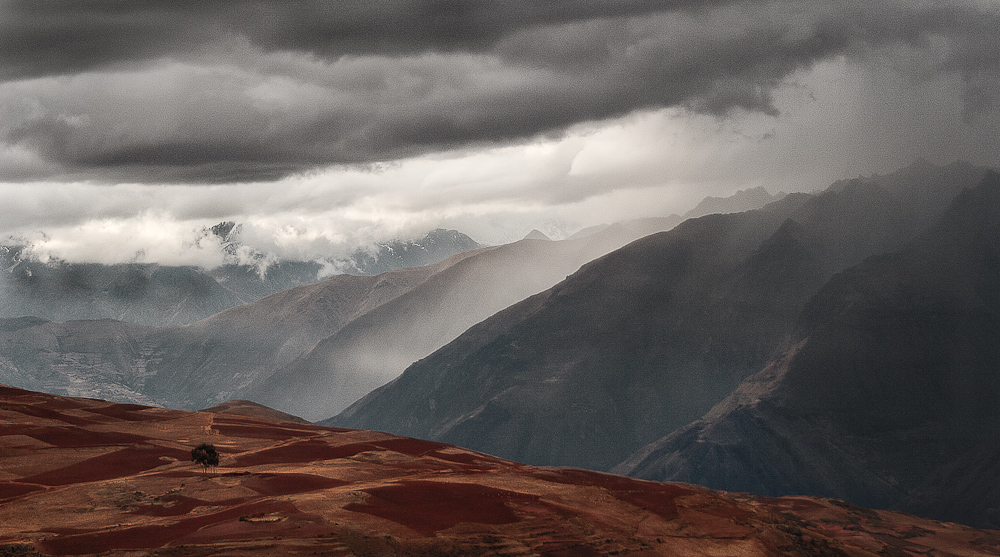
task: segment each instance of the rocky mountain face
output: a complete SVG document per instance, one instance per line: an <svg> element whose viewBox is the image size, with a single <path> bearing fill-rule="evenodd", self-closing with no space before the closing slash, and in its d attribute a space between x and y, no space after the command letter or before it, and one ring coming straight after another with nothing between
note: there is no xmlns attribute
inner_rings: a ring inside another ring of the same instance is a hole
<svg viewBox="0 0 1000 557"><path fill-rule="evenodd" d="M818 195L793 194L758 211L691 219L670 231L644 238L589 264L563 282L484 321L324 424L368 428L447 442L534 464L560 464L607 470L639 448L700 417L793 340L797 317L810 299L833 275L873 254L896 250L928 227L945 210L949 199L982 177L964 164L940 169L935 193L916 212L903 189L893 191L894 180L905 184L907 169L895 175L852 181Z"/></svg>
<svg viewBox="0 0 1000 557"><path fill-rule="evenodd" d="M615 470L639 477L699 482L716 488L770 494L805 493L844 498L862 505L899 508L991 527L1000 527L1000 499L993 483L998 476L995 457L1000 428L1000 341L1000 174L989 174L978 187L960 194L937 225L898 252L874 257L833 277L802 311L791 347L702 418L641 450Z"/></svg>
<svg viewBox="0 0 1000 557"><path fill-rule="evenodd" d="M892 555L1000 555L998 533L891 512L865 509L841 501L812 497L766 498L717 492L689 484L663 484L576 469L536 468L448 445L374 432L324 427L262 416L219 412L189 412L43 394L0 386L0 528L0 555L263 556L306 555L506 555L510 556L613 555L739 555L743 556L814 555L869 557ZM220 457L217 467L204 468L191 460L191 448L210 443Z"/></svg>
<svg viewBox="0 0 1000 557"><path fill-rule="evenodd" d="M457 231L437 229L418 239L377 244L368 250L359 250L347 259L335 262L270 260L262 254L241 257L245 262L233 262L208 270L195 268L133 263L111 265L68 263L58 261L43 263L26 256L24 246L0 246L0 267L8 272L0 274L0 318L34 316L55 321L94 319L112 319L145 325L164 326L189 324L235 306L255 301L286 289L318 282L327 267L335 267L341 272L359 275L374 275L394 270L437 263L453 255L482 247L469 237ZM235 256L240 247L236 239L239 228L233 223L221 223L205 232L220 237L222 249Z"/></svg>

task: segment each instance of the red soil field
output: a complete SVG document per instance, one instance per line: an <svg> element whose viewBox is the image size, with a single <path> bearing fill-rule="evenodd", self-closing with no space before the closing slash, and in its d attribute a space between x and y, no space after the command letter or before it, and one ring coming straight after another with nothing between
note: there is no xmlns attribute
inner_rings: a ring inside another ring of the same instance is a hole
<svg viewBox="0 0 1000 557"><path fill-rule="evenodd" d="M15 482L0 481L0 501L17 497L35 491L43 489L45 488L41 486Z"/></svg>
<svg viewBox="0 0 1000 557"><path fill-rule="evenodd" d="M364 503L347 504L346 509L378 516L406 526L425 535L429 535L451 527L463 521L483 524L507 524L521 520L506 503L511 502L532 502L538 500L537 496L492 488L475 484L430 482L426 481L408 481L383 487L364 490L372 496Z"/></svg>
<svg viewBox="0 0 1000 557"><path fill-rule="evenodd" d="M214 424L242 425L259 428L271 428L292 431L317 433L348 432L352 430L314 425L315 424L281 421L262 422L267 417L257 417L229 414L214 414Z"/></svg>
<svg viewBox="0 0 1000 557"><path fill-rule="evenodd" d="M185 515L197 508L214 504L209 502L179 495L168 495L163 497L158 498L157 504L149 505L139 505L133 512L140 515L161 517L170 516L180 516Z"/></svg>
<svg viewBox="0 0 1000 557"><path fill-rule="evenodd" d="M0 397L8 400L12 400L20 396L30 395L34 395L33 391L29 391L5 385L0 385Z"/></svg>
<svg viewBox="0 0 1000 557"><path fill-rule="evenodd" d="M674 486L662 486L666 489L630 490L612 490L614 497L644 510L652 512L665 519L672 519L678 517L678 512L675 500L677 496L686 494L686 490L677 488L669 489Z"/></svg>
<svg viewBox="0 0 1000 557"><path fill-rule="evenodd" d="M785 498L763 497L758 500L763 503L778 506L793 511L803 512L804 511L815 511L824 509L825 506L815 501L803 498L795 498L789 497Z"/></svg>
<svg viewBox="0 0 1000 557"><path fill-rule="evenodd" d="M368 432L302 425L265 418L162 410L40 394L0 386L0 435L8 436L0 457L0 555L100 555L104 557L266 557L290 555L530 555L557 556L620 555L744 555L750 557L786 555L848 555L852 557L919 555L1000 555L1000 534L891 512L862 509L837 501L810 497L761 498L717 492L695 486L651 482L577 469L536 468L442 444ZM206 471L190 460L190 449L202 442L212 443L223 456L217 469Z"/></svg>
<svg viewBox="0 0 1000 557"><path fill-rule="evenodd" d="M310 439L236 458L234 466L252 466L273 463L303 463L351 457L361 452L380 449L374 443L359 443L337 446L331 445L328 441L321 439Z"/></svg>
<svg viewBox="0 0 1000 557"><path fill-rule="evenodd" d="M0 399L4 400L6 406L13 404L34 404L39 403L44 404L45 408L52 409L72 409L89 407L88 401L93 401L93 399L87 399L68 397L59 397L54 400L52 395L17 388L5 385L0 386Z"/></svg>
<svg viewBox="0 0 1000 557"><path fill-rule="evenodd" d="M113 549L140 549L160 547L170 542L191 534L206 526L255 514L272 512L276 509L286 508L285 506L268 502L260 502L230 508L219 512L179 521L168 525L158 525L113 529L85 534L78 534L45 540L38 544L46 551L59 555L74 555L99 553Z"/></svg>
<svg viewBox="0 0 1000 557"><path fill-rule="evenodd" d="M217 419L212 428L225 436L256 438L276 440L285 440L297 437L308 437L317 435L317 432L278 427L267 427L248 425L220 424Z"/></svg>
<svg viewBox="0 0 1000 557"><path fill-rule="evenodd" d="M134 404L115 404L103 407L87 408L85 411L118 420L130 421L151 422L166 420L176 417L169 414L142 412L140 410L148 410L148 407Z"/></svg>
<svg viewBox="0 0 1000 557"><path fill-rule="evenodd" d="M313 523L320 517L303 513L292 503L285 501L271 501L266 504L260 503L242 508L253 512L241 515L235 520L229 519L214 522L175 540L173 544L216 543L222 540L230 540L292 537L313 537L320 533L329 531L329 527L321 526L317 529ZM281 519L273 522L272 517L277 517Z"/></svg>
<svg viewBox="0 0 1000 557"><path fill-rule="evenodd" d="M500 460L493 457L471 453L449 453L442 451L437 450L426 453L426 454L435 458L459 464L467 465L466 469L475 470L494 465Z"/></svg>
<svg viewBox="0 0 1000 557"><path fill-rule="evenodd" d="M191 469L187 470L173 470L151 474L149 475L167 478L195 478L204 476L204 474L200 468L196 470Z"/></svg>
<svg viewBox="0 0 1000 557"><path fill-rule="evenodd" d="M59 410L30 404L8 404L6 409L30 416L40 418L65 422L65 423L78 426L98 423L102 420L96 419L84 418L67 414Z"/></svg>
<svg viewBox="0 0 1000 557"><path fill-rule="evenodd" d="M46 443L61 447L95 447L115 445L125 445L149 442L150 438L127 433L95 431L71 427L51 426L15 426L4 426L0 433L7 435L25 435Z"/></svg>
<svg viewBox="0 0 1000 557"><path fill-rule="evenodd" d="M235 466L252 466L269 462L298 463L351 457L363 452L389 450L411 456L431 455L440 458L457 462L461 460L472 461L480 457L468 455L452 455L440 454L438 450L449 446L445 444L406 438L395 438L362 443L355 443L336 446L331 446L326 440L308 440L236 458Z"/></svg>
<svg viewBox="0 0 1000 557"><path fill-rule="evenodd" d="M348 482L325 477L307 474L253 474L241 481L241 484L263 495L288 495L321 490L346 485Z"/></svg>
<svg viewBox="0 0 1000 557"><path fill-rule="evenodd" d="M190 454L184 451L152 445L140 445L132 448L124 449L96 457L61 468L26 478L25 482L54 486L118 478L131 475L158 467L164 464L162 457L169 457L180 460L190 458Z"/></svg>
<svg viewBox="0 0 1000 557"><path fill-rule="evenodd" d="M387 439L372 442L373 445L404 454L412 456L418 456L450 446L443 443L400 437L400 438Z"/></svg>
<svg viewBox="0 0 1000 557"><path fill-rule="evenodd" d="M638 488L653 487L668 487L687 492L692 490L675 484L665 484L657 482L649 482L606 473L597 472L585 469L567 468L558 469L548 468L546 469L536 469L534 475L540 479L551 482L582 486L598 486L613 491L630 491Z"/></svg>

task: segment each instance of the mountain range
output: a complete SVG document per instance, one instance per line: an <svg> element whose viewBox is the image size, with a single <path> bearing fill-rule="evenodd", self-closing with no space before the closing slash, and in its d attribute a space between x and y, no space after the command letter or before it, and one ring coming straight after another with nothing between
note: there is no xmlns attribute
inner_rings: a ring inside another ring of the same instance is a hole
<svg viewBox="0 0 1000 557"><path fill-rule="evenodd" d="M492 316L327 423L388 431L447 442L538 465L560 464L608 470L634 451L697 418L732 392L743 379L761 369L790 336L797 317L808 301L834 274L870 255L898 248L945 210L952 197L979 180L983 173L966 165L926 168L919 164L890 177L854 181L816 195L792 194L757 211L692 218L670 231L648 236L589 264L554 287ZM898 183L935 192L917 212ZM936 189L921 187L926 183L940 184Z"/></svg>
<svg viewBox="0 0 1000 557"><path fill-rule="evenodd" d="M321 419L339 411L374 388L397 376L406 366L458 336L462 331L505 307L553 285L585 263L642 235L625 224L616 225L590 237L564 241L530 240L463 252L435 264L401 269L373 276L337 275L317 283L284 290L252 303L233 307L186 326L154 327L111 320L50 321L35 317L0 320L0 381L26 388L64 394L189 409L203 408L233 398L251 398L310 419Z"/></svg>
<svg viewBox="0 0 1000 557"><path fill-rule="evenodd" d="M1000 174L990 174L977 188L961 193L939 223L899 251L871 258L831 279L802 312L789 348L699 420L644 448L616 470L638 477L698 482L718 488L767 494L804 493L840 497L868 506L893 507L1000 528L1000 499L996 489L975 489L996 484L1000 474L993 458L1000 436L1000 346L996 336L1000 326Z"/></svg>
<svg viewBox="0 0 1000 557"><path fill-rule="evenodd" d="M57 260L42 262L32 257L30 251L23 245L0 246L0 267L8 272L0 274L0 318L32 316L58 321L93 319L113 319L142 325L163 326L189 324L235 306L255 301L271 294L297 286L316 283L333 268L356 275L374 275L393 270L436 263L456 254L483 246L458 231L437 229L416 240L398 240L373 245L371 249L358 250L346 259L297 261L276 259L239 242L239 226L232 222L225 222L206 229L204 234L216 237L229 263L210 269L137 263L113 264L73 263Z"/></svg>
<svg viewBox="0 0 1000 557"><path fill-rule="evenodd" d="M1000 176L964 162L941 166L919 161L894 173L841 181L820 192L770 196L748 189L740 203L768 203L754 210L634 221L586 230L565 241L535 239L466 251L436 263L368 276L339 275L315 284L295 287L184 326L156 327L110 320L55 322L30 316L0 321L0 382L51 392L195 410L239 397L270 406L330 426L376 430L450 444L534 465L572 466L773 496L812 494L988 527L1000 526L997 456L1000 452L997 324L1000 295ZM726 204L706 199L705 208Z"/></svg>
<svg viewBox="0 0 1000 557"><path fill-rule="evenodd" d="M758 211L691 219L672 230L644 238L587 265L561 283L486 320L324 424L381 430L446 442L535 464L573 465L660 480L694 481L715 488L778 495L805 493L844 498L858 504L899 507L949 519L996 527L997 490L954 492L945 481L967 486L991 485L975 473L997 477L996 467L983 466L982 455L996 452L998 397L996 324L999 182L997 175L959 164L939 168L920 161L897 173L842 182L817 195L791 195Z"/></svg>
<svg viewBox="0 0 1000 557"><path fill-rule="evenodd" d="M376 276L337 275L318 283L285 290L253 303L234 307L193 324L181 327L151 327L110 320L54 322L33 318L19 318L0 321L0 345L5 346L0 357L0 374L8 383L58 393L108 398L115 400L187 408L202 408L236 397L234 393L261 374L272 373L353 319L406 291L460 258L463 254L436 265L409 268Z"/></svg>

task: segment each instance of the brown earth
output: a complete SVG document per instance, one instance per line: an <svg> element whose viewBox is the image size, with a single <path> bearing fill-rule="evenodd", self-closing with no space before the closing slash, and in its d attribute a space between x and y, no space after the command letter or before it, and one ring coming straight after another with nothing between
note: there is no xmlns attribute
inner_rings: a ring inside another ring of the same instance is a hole
<svg viewBox="0 0 1000 557"><path fill-rule="evenodd" d="M311 423L303 418L279 411L252 401L240 399L227 401L201 410L203 412L209 412L219 414L226 414L266 418L274 420L295 422L298 423Z"/></svg>
<svg viewBox="0 0 1000 557"><path fill-rule="evenodd" d="M1000 532L975 529L892 512L863 509L836 500L808 497L763 498L708 490L694 485L651 482L577 469L531 467L447 445L373 432L333 428L248 416L178 411L55 396L0 386L0 555L223 556L320 555L583 555L1000 555ZM220 467L206 471L190 461L190 449L203 441L215 445L221 456Z"/></svg>

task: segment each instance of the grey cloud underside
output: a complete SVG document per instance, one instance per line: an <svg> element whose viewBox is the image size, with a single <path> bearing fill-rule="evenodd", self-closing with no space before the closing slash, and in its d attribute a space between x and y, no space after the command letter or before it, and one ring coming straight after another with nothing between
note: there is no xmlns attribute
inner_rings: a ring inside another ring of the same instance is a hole
<svg viewBox="0 0 1000 557"><path fill-rule="evenodd" d="M405 54L424 51L484 51L502 38L521 29L590 19L640 15L651 11L708 3L689 0L635 0L627 2L612 0L534 1L444 0L254 1L216 0L209 2L179 0L155 2L22 0L7 3L0 46L6 54L2 75L18 77L77 72L112 63L196 51L227 33L239 34L265 49L311 52L326 56L350 54Z"/></svg>
<svg viewBox="0 0 1000 557"><path fill-rule="evenodd" d="M557 1L553 2L420 1L370 2L173 2L23 1L0 4L0 138L0 147L19 147L38 158L4 174L25 179L44 177L101 177L108 180L191 181L267 180L325 165L389 160L443 148L500 143L542 134L557 134L576 123L619 116L642 109L677 105L720 115L737 108L775 113L771 94L792 72L836 55L865 57L888 45L935 53L919 71L956 73L968 82L966 107L970 117L991 109L1000 48L995 31L1000 16L961 3L914 7L891 1L838 4L836 8L822 2Z"/></svg>

